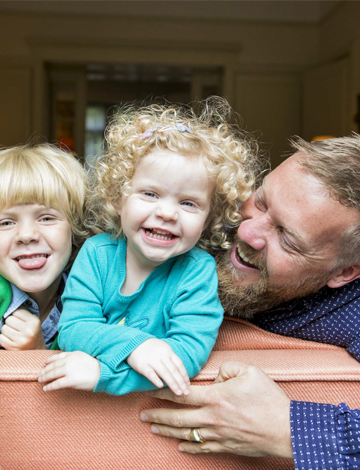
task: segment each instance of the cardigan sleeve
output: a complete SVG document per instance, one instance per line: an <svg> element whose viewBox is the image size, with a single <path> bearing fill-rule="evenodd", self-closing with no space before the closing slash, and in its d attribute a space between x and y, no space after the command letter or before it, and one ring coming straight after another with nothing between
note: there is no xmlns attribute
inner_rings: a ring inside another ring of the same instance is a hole
<svg viewBox="0 0 360 470"><path fill-rule="evenodd" d="M351 410L346 404L342 403L338 406L326 404L296 401L292 401L290 412L291 432L295 466L296 470L350 470L360 469L360 410Z"/></svg>
<svg viewBox="0 0 360 470"><path fill-rule="evenodd" d="M104 299L104 281L100 264L106 262L95 249L90 239L84 244L75 261L68 279L62 300L64 306L59 325L59 347L66 351L80 350L106 363L119 364L139 345L146 340L155 337L138 329L114 324L108 324L102 310Z"/></svg>
<svg viewBox="0 0 360 470"><path fill-rule="evenodd" d="M175 353L181 358L190 378L196 376L206 362L215 343L220 325L223 319L223 309L218 296L218 281L215 262L214 258L206 254L204 257L189 265L186 269L180 265L178 269L181 274L171 307L166 337L162 339L169 344Z"/></svg>

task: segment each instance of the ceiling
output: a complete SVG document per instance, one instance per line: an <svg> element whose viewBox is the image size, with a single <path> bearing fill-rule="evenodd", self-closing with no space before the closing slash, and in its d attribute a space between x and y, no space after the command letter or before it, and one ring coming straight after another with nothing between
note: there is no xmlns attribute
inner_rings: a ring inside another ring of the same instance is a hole
<svg viewBox="0 0 360 470"><path fill-rule="evenodd" d="M0 11L28 12L57 14L61 13L77 15L91 15L137 17L175 18L202 19L214 19L267 22L290 22L314 24L320 22L325 17L344 0L238 0L164 0L160 1L152 0L137 1L105 0L83 0L79 1L69 0L32 0L0 1Z"/></svg>

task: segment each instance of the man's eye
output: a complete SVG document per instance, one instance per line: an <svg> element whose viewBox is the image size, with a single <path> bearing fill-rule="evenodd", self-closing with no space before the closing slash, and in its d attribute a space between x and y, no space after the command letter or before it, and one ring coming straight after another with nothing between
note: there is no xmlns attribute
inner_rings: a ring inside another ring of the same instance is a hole
<svg viewBox="0 0 360 470"><path fill-rule="evenodd" d="M265 203L261 197L260 198L259 194L255 194L255 204L256 208L257 208L262 211L266 211L267 209L267 207Z"/></svg>
<svg viewBox="0 0 360 470"><path fill-rule="evenodd" d="M296 247L286 236L282 227L280 227L279 230L280 243L281 245L286 251L297 252L299 251Z"/></svg>

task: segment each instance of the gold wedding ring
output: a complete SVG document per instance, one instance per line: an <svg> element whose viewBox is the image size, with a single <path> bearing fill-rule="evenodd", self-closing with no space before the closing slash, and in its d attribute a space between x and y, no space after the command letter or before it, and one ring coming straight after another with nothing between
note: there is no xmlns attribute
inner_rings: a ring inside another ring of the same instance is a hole
<svg viewBox="0 0 360 470"><path fill-rule="evenodd" d="M201 443L205 442L205 441L201 435L200 430L199 428L195 428L190 430L189 441L192 442Z"/></svg>

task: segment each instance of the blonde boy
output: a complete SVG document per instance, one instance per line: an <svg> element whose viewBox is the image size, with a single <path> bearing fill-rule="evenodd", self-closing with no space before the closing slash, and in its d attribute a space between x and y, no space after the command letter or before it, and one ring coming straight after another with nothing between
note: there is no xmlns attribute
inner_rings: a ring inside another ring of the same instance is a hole
<svg viewBox="0 0 360 470"><path fill-rule="evenodd" d="M62 308L60 297L64 289L67 277L67 272L86 236L83 226L83 209L86 181L86 173L78 161L70 154L53 146L47 145L21 146L0 151L0 274L9 281L11 289L11 301L0 321L0 347L9 350L43 349L56 347L57 328Z"/></svg>

